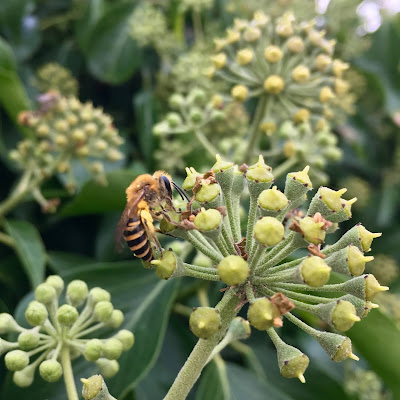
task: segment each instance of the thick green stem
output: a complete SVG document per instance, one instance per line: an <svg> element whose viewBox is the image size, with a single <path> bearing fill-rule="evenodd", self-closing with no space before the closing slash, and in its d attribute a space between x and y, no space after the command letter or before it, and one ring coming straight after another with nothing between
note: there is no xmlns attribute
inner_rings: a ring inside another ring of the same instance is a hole
<svg viewBox="0 0 400 400"><path fill-rule="evenodd" d="M207 256L212 260L217 263L221 261L223 257L216 252L210 245L210 247L206 246L196 238L189 232L184 232L186 233L181 236L189 242L197 249Z"/></svg>
<svg viewBox="0 0 400 400"><path fill-rule="evenodd" d="M198 129L196 129L195 132L196 137L201 144L204 148L204 149L208 151L208 152L214 159L217 153L219 153L218 151L202 132Z"/></svg>
<svg viewBox="0 0 400 400"><path fill-rule="evenodd" d="M247 225L246 242L246 251L248 254L251 252L253 244L253 233L255 221L256 219L258 203L257 202L257 198L254 196L250 196L250 201L248 217Z"/></svg>
<svg viewBox="0 0 400 400"><path fill-rule="evenodd" d="M233 244L225 226L223 224L222 229L222 236L225 242L228 247L228 249L230 252L230 254L236 255L237 253L237 252Z"/></svg>
<svg viewBox="0 0 400 400"><path fill-rule="evenodd" d="M13 239L8 235L4 233L0 232L0 243L2 243L8 246L13 248L15 247L15 243L14 239Z"/></svg>
<svg viewBox="0 0 400 400"><path fill-rule="evenodd" d="M197 44L203 40L203 31L202 26L201 15L198 11L194 10L192 12L193 27L195 36L195 40Z"/></svg>
<svg viewBox="0 0 400 400"><path fill-rule="evenodd" d="M224 193L226 209L227 211L230 224L232 231L234 241L237 243L241 240L240 223L240 219L238 214L234 212L232 198L230 194L231 193ZM236 216L235 214L237 214L237 218Z"/></svg>
<svg viewBox="0 0 400 400"><path fill-rule="evenodd" d="M64 345L61 350L61 364L63 369L63 373L66 390L67 392L68 400L79 400L78 394L76 388L72 368L69 350L68 346Z"/></svg>
<svg viewBox="0 0 400 400"><path fill-rule="evenodd" d="M164 399L165 400L184 400L199 377L209 357L223 335L224 335L229 324L239 311L240 310L236 308L240 300L238 296L236 296L233 290L229 290L225 294L221 301L216 307L220 312L222 325L220 331L209 339L200 339L177 376L174 382Z"/></svg>

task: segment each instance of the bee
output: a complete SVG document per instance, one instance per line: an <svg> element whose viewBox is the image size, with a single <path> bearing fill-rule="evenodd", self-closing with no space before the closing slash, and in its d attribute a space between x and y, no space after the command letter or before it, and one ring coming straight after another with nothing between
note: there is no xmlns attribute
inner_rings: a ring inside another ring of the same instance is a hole
<svg viewBox="0 0 400 400"><path fill-rule="evenodd" d="M190 200L182 189L172 181L171 177L163 171L156 171L153 175L145 174L138 176L129 186L126 190L127 202L126 206L118 223L116 233L116 248L120 247L122 235L123 236L133 254L145 262L151 262L154 258L154 249L151 242L154 242L161 252L161 246L155 234L156 230L153 224L154 219L159 219L165 216L165 211L172 210L177 211L172 202L172 186L177 190L182 199Z"/></svg>

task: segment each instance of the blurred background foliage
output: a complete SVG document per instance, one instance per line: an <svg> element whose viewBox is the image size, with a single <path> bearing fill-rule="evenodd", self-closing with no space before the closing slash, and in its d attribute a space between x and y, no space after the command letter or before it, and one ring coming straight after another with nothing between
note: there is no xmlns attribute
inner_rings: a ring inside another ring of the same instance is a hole
<svg viewBox="0 0 400 400"><path fill-rule="evenodd" d="M61 203L55 213L45 215L30 195L0 219L1 231L13 239L14 246L0 245L0 312L11 312L20 320L27 302L32 299L32 288L50 273L58 273L67 281L78 278L86 280L90 287L99 286L111 291L114 305L127 314L124 327L135 332L136 346L121 357L121 372L107 383L112 394L119 399L162 399L194 344L195 338L188 329L187 319L174 304L195 305L199 282L188 279L161 282L152 271L144 270L128 251L118 256L113 247L115 227L125 202L124 190L137 175L161 168L173 172L175 181L182 182L187 163L201 170L204 163L204 151L195 140L153 136L153 125L165 116L169 95L176 92L186 95L195 87L200 87L209 99L219 89L203 73L210 64L208 54L212 53L212 39L223 34L235 18L248 18L258 9L275 16L291 9L299 20L314 18L337 42L336 55L353 65L345 76L358 98L354 114L334 129L344 154L340 162L328 164L325 171L333 188L347 187L359 200L354 207L353 222L363 221L371 231L383 232L383 238L374 242L373 253L375 260L368 265L381 283L391 287L391 291L376 298L381 307L348 332L362 361L333 364L313 340L288 326L283 328L283 337L308 353L311 360L306 386L279 376L274 348L255 332L246 342L225 350L223 363L209 363L190 398L198 400L212 399L268 399L356 399L363 400L400 399L400 312L399 248L400 236L400 66L400 16L385 9L391 4L382 0L341 0L321 1L316 6L312 0L197 0L0 0L0 199L6 199L20 175L9 153L21 139L33 137L33 130L18 123L19 112L34 108L38 94L54 89L65 95L76 95L82 103L89 101L112 117L114 126L125 140L121 148L125 159L105 166L108 185L101 185L81 169L75 170L77 189L72 195L59 172L40 186L44 199L59 198ZM31 399L66 399L63 383L44 384L38 380L28 389L17 388L0 362L0 398L24 398L28 392ZM225 121L210 127L210 134L220 133L220 140L232 140L248 127L248 110L238 105L226 111ZM74 365L75 379L92 374L85 362ZM221 286L212 284L209 288L209 302L215 305Z"/></svg>

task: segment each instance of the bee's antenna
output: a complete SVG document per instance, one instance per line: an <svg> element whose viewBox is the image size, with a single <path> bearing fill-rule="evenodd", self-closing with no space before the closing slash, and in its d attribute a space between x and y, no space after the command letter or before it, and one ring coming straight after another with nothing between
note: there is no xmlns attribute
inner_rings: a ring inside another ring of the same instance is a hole
<svg viewBox="0 0 400 400"><path fill-rule="evenodd" d="M179 187L176 183L172 181L172 184L179 194L183 201L184 200L186 199L189 203L190 200L187 195L183 190L183 189Z"/></svg>

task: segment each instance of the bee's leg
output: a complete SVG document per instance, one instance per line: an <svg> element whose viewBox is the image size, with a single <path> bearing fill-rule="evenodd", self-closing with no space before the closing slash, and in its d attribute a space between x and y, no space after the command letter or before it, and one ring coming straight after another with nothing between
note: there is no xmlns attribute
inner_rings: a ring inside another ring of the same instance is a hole
<svg viewBox="0 0 400 400"><path fill-rule="evenodd" d="M155 214L153 215L158 216L162 215L167 221L175 226L179 226L179 222L178 224L177 222L172 220L170 216L169 216L165 210L161 210L161 211L153 213Z"/></svg>

